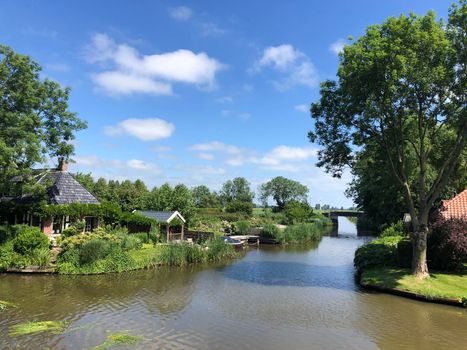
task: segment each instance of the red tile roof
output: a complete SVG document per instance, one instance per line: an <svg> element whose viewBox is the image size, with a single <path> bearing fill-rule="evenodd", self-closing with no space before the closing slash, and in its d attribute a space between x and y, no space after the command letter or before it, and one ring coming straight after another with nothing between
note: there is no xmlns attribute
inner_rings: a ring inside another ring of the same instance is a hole
<svg viewBox="0 0 467 350"><path fill-rule="evenodd" d="M467 189L456 196L449 200L443 200L442 205L441 213L446 219L453 218L467 218Z"/></svg>

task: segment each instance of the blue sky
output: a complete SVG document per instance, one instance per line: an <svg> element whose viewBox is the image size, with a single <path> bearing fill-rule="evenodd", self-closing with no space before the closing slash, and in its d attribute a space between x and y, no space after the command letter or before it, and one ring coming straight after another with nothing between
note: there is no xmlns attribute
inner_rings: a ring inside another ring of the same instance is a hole
<svg viewBox="0 0 467 350"><path fill-rule="evenodd" d="M0 1L0 43L11 46L15 51L29 55L43 66L43 75L72 88L70 109L88 122L88 129L79 133L76 140L76 163L71 166L72 171L90 172L96 177L103 176L109 179L143 179L150 187L164 183L184 183L189 186L204 184L217 190L225 180L244 175L255 190L259 184L279 175L300 181L310 188L310 203L325 203L346 207L353 204L343 193L350 178L348 173L340 180L333 179L315 166L317 146L308 142L307 133L313 126L308 110L309 104L319 98L318 82L335 76L338 63L337 53L350 35L357 39L368 25L382 22L385 18L412 11L421 14L433 9L439 16L446 17L450 1L429 0L409 1L196 1L82 1L72 3L63 1Z"/></svg>

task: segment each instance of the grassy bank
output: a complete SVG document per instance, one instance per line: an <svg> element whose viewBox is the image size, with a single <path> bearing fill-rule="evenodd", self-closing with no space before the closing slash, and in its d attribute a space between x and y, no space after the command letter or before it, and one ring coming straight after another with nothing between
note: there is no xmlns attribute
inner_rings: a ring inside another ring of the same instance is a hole
<svg viewBox="0 0 467 350"><path fill-rule="evenodd" d="M75 256L79 256L79 252L65 253L61 256L57 265L57 272L61 274L95 274L123 272L160 266L183 266L191 264L207 263L223 261L236 258L239 255L232 246L226 245L222 239L214 238L202 245L182 243L168 244L145 244L139 248L126 251L117 250L101 258L91 261L83 263Z"/></svg>
<svg viewBox="0 0 467 350"><path fill-rule="evenodd" d="M272 224L265 224L260 232L261 237L265 238L274 239L281 244L302 244L314 241L319 241L324 233L325 233L330 223L330 220L325 219L323 220L317 220L311 223L302 223L288 226L283 230Z"/></svg>
<svg viewBox="0 0 467 350"><path fill-rule="evenodd" d="M410 269L405 268L383 267L375 267L366 269L362 272L360 281L363 286L373 286L418 294L429 298L439 298L454 299L463 302L464 306L467 306L467 268L457 273L432 272L429 279L420 280L411 275Z"/></svg>

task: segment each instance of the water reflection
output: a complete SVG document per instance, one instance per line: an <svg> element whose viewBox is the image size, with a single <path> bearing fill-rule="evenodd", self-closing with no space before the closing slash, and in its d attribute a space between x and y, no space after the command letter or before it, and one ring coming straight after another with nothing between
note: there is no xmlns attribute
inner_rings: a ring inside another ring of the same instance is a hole
<svg viewBox="0 0 467 350"><path fill-rule="evenodd" d="M227 267L222 270L223 276L245 282L260 284L268 286L285 286L308 287L322 287L349 290L354 290L355 288L352 276L353 268L346 265L336 266L309 265L304 263L294 262L253 261L246 261ZM328 277L333 275L333 279Z"/></svg>
<svg viewBox="0 0 467 350"><path fill-rule="evenodd" d="M467 310L446 306L429 304L378 293L369 293L357 287L353 278L353 254L356 248L365 242L366 238L358 237L354 226L344 218L340 218L338 237L325 237L319 242L306 246L267 246L249 250L245 257L226 266L194 267L179 269L169 268L99 276L36 276L0 275L0 299L16 303L18 308L0 311L0 349L90 349L103 342L109 333L125 330L144 337L134 348L145 349L326 349L462 349L467 338ZM67 320L73 330L59 336L46 333L13 338L7 335L10 325L32 320Z"/></svg>

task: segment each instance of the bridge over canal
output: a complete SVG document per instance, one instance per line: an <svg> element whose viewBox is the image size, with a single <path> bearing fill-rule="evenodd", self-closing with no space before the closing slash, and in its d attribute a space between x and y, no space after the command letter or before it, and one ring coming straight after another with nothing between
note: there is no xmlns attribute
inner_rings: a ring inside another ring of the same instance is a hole
<svg viewBox="0 0 467 350"><path fill-rule="evenodd" d="M332 211L323 212L323 215L329 217L332 221L334 225L338 225L338 218L339 216L348 217L357 217L357 218L361 217L364 213L363 211L345 210L330 210Z"/></svg>

